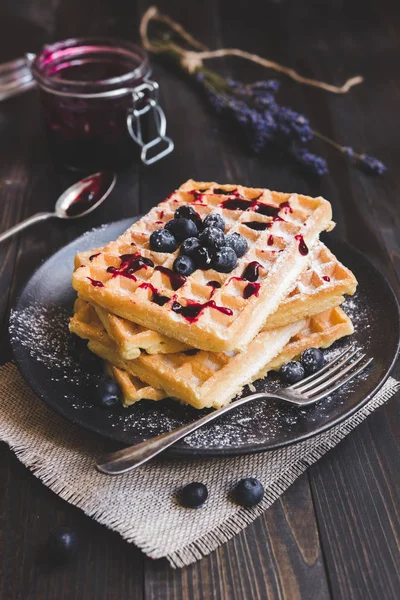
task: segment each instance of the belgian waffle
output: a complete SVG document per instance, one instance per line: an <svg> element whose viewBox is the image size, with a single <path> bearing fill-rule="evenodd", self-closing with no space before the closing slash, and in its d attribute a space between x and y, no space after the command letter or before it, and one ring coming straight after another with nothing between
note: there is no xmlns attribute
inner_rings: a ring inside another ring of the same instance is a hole
<svg viewBox="0 0 400 600"><path fill-rule="evenodd" d="M83 265L73 273L73 286L82 298L115 314L191 346L216 352L245 348L263 326L268 316L275 312L278 306L308 264L310 257L308 250L313 248L321 231L332 228L330 203L320 197L313 198L296 194L285 194L262 189L193 181L189 180L125 232L122 236L99 252L93 252L89 264ZM211 269L207 271L195 270L178 290L168 274L178 253L165 254L150 250L149 239L152 232L164 226L172 217L178 206L192 204L202 218L213 211L223 215L226 225L225 233L238 232L246 238L249 248L230 274L221 274ZM243 270L255 260L260 265L257 282L252 284L253 293L249 297L249 282L242 279ZM128 277L123 265L128 255L144 258L145 265ZM211 302L209 281L217 281L221 287L215 290ZM159 298L163 299L163 305L157 303ZM184 315L190 311L192 316Z"/></svg>
<svg viewBox="0 0 400 600"><path fill-rule="evenodd" d="M327 311L310 319L306 327L294 336L290 340L279 354L262 369L254 379L263 378L270 370L277 370L285 363L299 356L304 349L311 347L328 347L335 341L353 332L351 321L340 308ZM128 406L142 399L157 400L168 396L167 392L155 389L142 383L135 376L124 370L112 365L112 371L108 371L120 385L123 397L124 405Z"/></svg>
<svg viewBox="0 0 400 600"><path fill-rule="evenodd" d="M128 361L122 359L115 344L107 335L93 307L78 298L74 316L70 324L71 331L89 340L88 348L102 358L158 390L165 390L166 394L198 408L222 406L230 401L241 389L244 385L256 379L268 369L280 367L272 361L277 355L282 354L282 364L309 346L326 347L338 339L353 332L351 321L339 307L324 312L286 327L264 331L258 334L243 353L212 353L205 351L192 350L181 353L152 355L142 354L139 358ZM285 353L281 350L288 345Z"/></svg>
<svg viewBox="0 0 400 600"><path fill-rule="evenodd" d="M357 282L353 274L342 264L336 258L325 245L319 241L311 252L311 261L309 266L300 276L296 283L287 296L282 302L275 313L269 316L264 326L265 329L271 329L291 323L341 304L344 299L343 294L354 294ZM108 334L117 345L119 354L125 359L133 359L138 357L141 349L150 354L181 352L190 348L186 345L117 316L102 308L95 306L96 312ZM93 251L83 252L76 255L75 260L75 268L89 263L92 252L100 252L100 248ZM214 292L210 287L210 300Z"/></svg>
<svg viewBox="0 0 400 600"><path fill-rule="evenodd" d="M117 382L121 389L122 393L124 406L129 406L143 399L159 401L167 396L166 392L154 388L140 381L139 379L128 372L112 365L111 363L105 362L105 372Z"/></svg>
<svg viewBox="0 0 400 600"><path fill-rule="evenodd" d="M251 382L265 365L276 356L295 334L300 332L306 325L306 320L280 328L259 333L243 353L229 352L212 353L193 349L182 353L149 355L144 353L134 360L125 360L119 355L116 344L109 338L92 306L78 299L75 305L75 313L70 322L70 330L79 336L89 340L88 346L90 350L105 360L126 371L156 389L162 389L170 396L177 397L183 402L199 408L220 406L230 401L241 389L244 385Z"/></svg>

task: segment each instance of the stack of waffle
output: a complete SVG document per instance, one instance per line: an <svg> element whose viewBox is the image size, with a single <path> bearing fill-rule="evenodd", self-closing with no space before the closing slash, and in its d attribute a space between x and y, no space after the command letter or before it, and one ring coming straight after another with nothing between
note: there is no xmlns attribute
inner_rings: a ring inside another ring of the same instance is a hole
<svg viewBox="0 0 400 600"><path fill-rule="evenodd" d="M340 307L345 294L354 294L357 283L355 277L319 240L320 233L333 227L330 203L323 199L259 189L189 180L133 225L120 237L103 248L98 248L76 255L73 286L78 293L70 326L70 331L87 340L89 349L105 361L105 370L121 385L125 406L143 399L159 400L168 396L198 408L223 406L232 400L245 386L292 359L309 347L326 348L336 340L353 332L351 320ZM174 275L173 264L180 251L167 253L150 250L149 236L174 217L176 208L190 204L202 219L211 212L221 214L226 224L225 234L236 232L246 238L248 249L231 273L197 269L186 278Z"/></svg>

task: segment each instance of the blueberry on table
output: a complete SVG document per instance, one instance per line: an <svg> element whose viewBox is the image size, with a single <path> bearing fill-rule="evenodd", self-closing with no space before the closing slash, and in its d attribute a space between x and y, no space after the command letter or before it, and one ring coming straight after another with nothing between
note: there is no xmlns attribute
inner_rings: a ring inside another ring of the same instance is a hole
<svg viewBox="0 0 400 600"><path fill-rule="evenodd" d="M200 242L197 237L192 237L185 239L182 243L180 247L180 254L183 255L191 256L193 255L193 251L200 247L202 247L201 246Z"/></svg>
<svg viewBox="0 0 400 600"><path fill-rule="evenodd" d="M59 527L51 532L48 540L47 547L51 560L57 563L65 563L71 561L76 556L78 549L78 539L76 533L71 529L64 527Z"/></svg>
<svg viewBox="0 0 400 600"><path fill-rule="evenodd" d="M174 236L171 232L164 229L160 229L153 232L150 237L150 249L156 252L160 252L171 253L175 251L177 246L177 242Z"/></svg>
<svg viewBox="0 0 400 600"><path fill-rule="evenodd" d="M120 401L121 397L121 391L119 386L114 380L110 378L105 376L97 382L94 388L93 394L93 398L96 405L102 408L108 409L113 407L117 405Z"/></svg>
<svg viewBox="0 0 400 600"><path fill-rule="evenodd" d="M203 222L205 227L215 227L219 229L223 232L224 232L225 228L225 222L223 218L220 214L216 213L209 213L205 218Z"/></svg>
<svg viewBox="0 0 400 600"><path fill-rule="evenodd" d="M200 233L199 238L201 244L207 247L215 249L224 246L225 241L225 237L222 231L218 227L210 226L207 227Z"/></svg>
<svg viewBox="0 0 400 600"><path fill-rule="evenodd" d="M173 266L173 270L179 274L186 277L192 274L196 269L196 265L193 259L188 256L182 255L175 259Z"/></svg>
<svg viewBox="0 0 400 600"><path fill-rule="evenodd" d="M280 373L281 380L285 383L289 384L293 384L301 380L305 377L305 372L304 368L300 362L296 361L289 361L280 368Z"/></svg>
<svg viewBox="0 0 400 600"><path fill-rule="evenodd" d="M261 483L255 478L245 478L239 481L232 492L233 498L237 504L247 507L257 505L262 499L264 495L264 489Z"/></svg>
<svg viewBox="0 0 400 600"><path fill-rule="evenodd" d="M208 248L200 246L200 247L194 249L191 255L196 264L199 269L207 270L207 269L211 268L212 257L211 253Z"/></svg>
<svg viewBox="0 0 400 600"><path fill-rule="evenodd" d="M205 484L196 482L192 482L181 489L179 494L179 498L181 505L190 508L197 508L204 504L208 497L208 492L207 488Z"/></svg>
<svg viewBox="0 0 400 600"><path fill-rule="evenodd" d="M213 257L212 264L212 268L219 272L225 273L229 273L236 267L237 263L237 258L236 254L232 248L225 246L216 251Z"/></svg>
<svg viewBox="0 0 400 600"><path fill-rule="evenodd" d="M300 357L300 361L305 371L306 375L310 375L316 372L324 366L325 359L322 350L315 348L309 348L304 350Z"/></svg>
<svg viewBox="0 0 400 600"><path fill-rule="evenodd" d="M177 240L181 242L186 239L198 235L198 230L196 224L192 220L185 218L180 218L178 219L174 218L166 223L164 229L172 233Z"/></svg>
<svg viewBox="0 0 400 600"><path fill-rule="evenodd" d="M225 237L225 245L233 249L239 259L241 257L248 251L248 244L246 238L238 233L234 233L230 234Z"/></svg>

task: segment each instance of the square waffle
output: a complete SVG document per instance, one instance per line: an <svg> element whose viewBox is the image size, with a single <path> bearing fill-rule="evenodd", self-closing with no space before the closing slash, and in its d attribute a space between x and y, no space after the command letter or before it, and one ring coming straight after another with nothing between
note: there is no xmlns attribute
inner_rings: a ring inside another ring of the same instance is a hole
<svg viewBox="0 0 400 600"><path fill-rule="evenodd" d="M350 320L340 308L319 314L313 317L313 322L309 321L304 329L292 337L279 354L256 376L254 380L265 377L270 370L277 370L285 363L299 356L303 350L312 347L328 347L335 341L346 335L351 334L353 330ZM158 400L169 396L164 390L158 390L144 384L129 372L108 363L108 373L117 381L121 388L124 406L128 406L142 399ZM324 328L322 333L320 327Z"/></svg>
<svg viewBox="0 0 400 600"><path fill-rule="evenodd" d="M343 294L354 294L357 282L353 274L343 265L338 260L322 242L318 242L310 253L312 258L309 266L300 276L288 295L279 306L277 311L268 317L264 328L271 329L291 323L341 304L344 299ZM181 352L190 348L189 346L117 316L102 308L95 306L95 310L109 336L117 345L119 353L123 359L134 359L140 355L140 350L144 350L150 354ZM88 264L93 251L79 253L75 258L75 267ZM213 288L209 288L209 300L213 294Z"/></svg>
<svg viewBox="0 0 400 600"><path fill-rule="evenodd" d="M193 181L189 180L131 227L119 238L100 251L92 254L90 264L83 265L74 272L72 283L79 295L90 302L142 326L195 347L216 352L245 348L261 329L269 315L273 314L310 260L309 249L313 248L321 231L332 228L330 203L320 197L313 198L296 194L285 194L262 189ZM211 270L197 270L178 285L171 276L173 263L180 250L167 254L150 250L149 241L150 234L173 218L175 209L183 205L192 205L202 218L211 212L222 214L226 224L225 233L237 232L246 238L249 248L231 273L224 274ZM242 275L246 267L256 261L259 265L257 281L253 283L243 280ZM220 285L210 302L209 281L216 281ZM128 266L135 260L135 274Z"/></svg>
<svg viewBox="0 0 400 600"><path fill-rule="evenodd" d="M183 402L199 408L223 406L236 396L245 384L251 383L268 369L280 367L272 360L280 354L285 346L289 345L282 359L284 363L307 347L326 347L338 339L353 332L351 321L339 307L334 308L299 322L273 330L262 330L243 353L212 353L205 351L192 350L180 353L151 355L143 354L137 359L127 361L121 358L115 344L107 335L93 307L79 299L76 303L76 311L70 323L71 332L89 340L88 348L102 358L158 390L164 390L168 396L176 397Z"/></svg>
<svg viewBox="0 0 400 600"><path fill-rule="evenodd" d="M276 356L295 334L300 332L306 325L306 320L280 328L259 333L243 353L231 352L227 353L223 352L217 353L193 349L182 353L149 355L144 353L134 360L125 360L119 355L116 344L109 338L95 310L90 304L78 299L75 305L75 313L70 322L70 330L79 336L89 340L88 348L103 359L124 370L156 389L162 389L170 396L177 397L183 402L199 408L220 406L228 402L248 383L254 380L259 371Z"/></svg>
<svg viewBox="0 0 400 600"><path fill-rule="evenodd" d="M120 387L122 392L124 406L129 406L143 399L158 401L168 396L163 390L156 389L140 381L139 379L128 372L112 365L111 363L105 362L105 372L116 381Z"/></svg>

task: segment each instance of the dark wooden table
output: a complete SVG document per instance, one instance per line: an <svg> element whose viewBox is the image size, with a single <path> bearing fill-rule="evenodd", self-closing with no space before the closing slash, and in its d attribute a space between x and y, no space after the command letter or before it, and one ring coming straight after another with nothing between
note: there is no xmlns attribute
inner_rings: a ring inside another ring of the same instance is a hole
<svg viewBox="0 0 400 600"><path fill-rule="evenodd" d="M112 199L90 217L73 224L40 225L0 246L1 363L11 359L6 329L8 313L18 291L34 268L54 251L89 228L146 211L187 178L234 182L327 197L333 204L338 234L364 252L386 275L399 292L400 258L399 170L400 156L398 107L400 102L399 50L400 12L397 0L332 0L328 4L317 0L261 0L257 2L163 0L159 6L211 47L239 47L291 65L306 75L339 84L353 74L362 73L367 81L345 96L337 96L283 80L282 98L294 107L311 115L315 128L347 144L373 152L388 164L389 172L382 178L371 178L348 166L336 153L316 145L328 157L331 174L318 180L281 159L254 157L227 138L191 86L164 65L154 64L154 73L162 88L162 100L168 116L168 130L177 145L174 154L150 169L138 165L121 175ZM398 394L300 478L263 516L229 543L191 567L173 571L164 560L154 561L56 496L24 467L3 443L0 448L0 597L5 600L55 599L59 600L122 599L290 599L396 599L400 597L400 458L400 398ZM0 104L0 231L37 211L50 210L69 177L53 166L39 117L37 95L33 92ZM139 18L149 4L143 0L18 0L3 0L0 7L0 62L14 58L29 50L37 51L43 43L77 35L108 35L137 41ZM50 569L41 549L50 531L57 525L71 526L80 534L79 560L64 568ZM226 60L216 65L226 73L249 80L265 77L262 69L243 62Z"/></svg>

